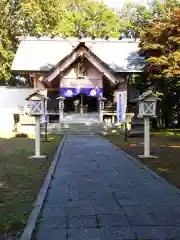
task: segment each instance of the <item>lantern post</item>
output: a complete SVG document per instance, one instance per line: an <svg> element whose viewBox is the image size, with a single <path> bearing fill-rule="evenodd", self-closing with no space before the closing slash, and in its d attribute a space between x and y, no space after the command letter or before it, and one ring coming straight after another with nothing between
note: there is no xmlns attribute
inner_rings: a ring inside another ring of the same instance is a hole
<svg viewBox="0 0 180 240"><path fill-rule="evenodd" d="M48 129L49 118L47 106L47 100L49 100L49 98L46 98L45 103L45 115L42 115L41 119L40 120L40 124L44 124L44 138L43 142L49 142L48 137L48 131L47 127Z"/></svg>
<svg viewBox="0 0 180 240"><path fill-rule="evenodd" d="M59 123L62 124L63 123L64 113L64 102L65 98L61 96L55 99L59 100Z"/></svg>
<svg viewBox="0 0 180 240"><path fill-rule="evenodd" d="M99 97L101 98L98 98L99 102L99 122L102 123L103 123L103 117L104 103L106 100L107 99L103 97Z"/></svg>
<svg viewBox="0 0 180 240"><path fill-rule="evenodd" d="M139 112L138 117L144 119L144 155L139 155L139 157L144 158L156 158L156 156L150 155L150 118L155 117L156 117L156 104L158 100L161 100L157 97L156 97L152 91L153 90L148 90L138 97L136 100L138 102L139 108Z"/></svg>
<svg viewBox="0 0 180 240"><path fill-rule="evenodd" d="M39 92L37 91L29 96L26 100L29 101L30 105L30 115L35 117L35 155L30 157L31 158L46 158L46 156L40 154L40 117L45 114L45 102L47 99L46 97Z"/></svg>

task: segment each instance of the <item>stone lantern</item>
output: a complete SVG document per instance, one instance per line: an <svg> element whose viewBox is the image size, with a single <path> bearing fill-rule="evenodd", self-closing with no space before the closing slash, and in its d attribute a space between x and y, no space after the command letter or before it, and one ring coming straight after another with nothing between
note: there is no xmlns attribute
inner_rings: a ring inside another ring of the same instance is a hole
<svg viewBox="0 0 180 240"><path fill-rule="evenodd" d="M156 104L158 100L161 100L155 96L151 90L150 90L146 92L145 92L136 99L138 103L139 107L139 112L138 116L139 118L146 117L156 117Z"/></svg>
<svg viewBox="0 0 180 240"><path fill-rule="evenodd" d="M139 106L139 110L138 117L144 119L144 155L140 155L139 157L146 158L151 158L156 157L151 155L150 154L150 118L156 117L156 104L158 100L161 100L157 97L156 97L152 90L149 90L145 92L136 99L135 99Z"/></svg>
<svg viewBox="0 0 180 240"><path fill-rule="evenodd" d="M48 99L44 95L37 91L33 93L28 97L25 99L29 102L30 110L30 115L35 117L35 124L36 122L35 132L36 136L35 141L35 155L30 158L45 158L45 156L41 156L40 153L40 117L45 114L45 101Z"/></svg>
<svg viewBox="0 0 180 240"><path fill-rule="evenodd" d="M25 99L28 101L29 101L30 113L30 115L35 116L40 116L44 114L45 112L45 103L46 97L40 93L38 92L34 92L36 93L32 93L28 98Z"/></svg>

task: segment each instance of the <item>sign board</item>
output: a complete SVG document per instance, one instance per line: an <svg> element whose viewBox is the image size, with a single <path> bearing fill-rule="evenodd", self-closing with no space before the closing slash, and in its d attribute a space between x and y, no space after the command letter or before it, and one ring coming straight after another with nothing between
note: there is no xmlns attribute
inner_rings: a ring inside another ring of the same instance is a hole
<svg viewBox="0 0 180 240"><path fill-rule="evenodd" d="M117 109L116 107L117 121L118 123L122 123L126 121L126 116L127 100L127 91L120 91L116 93L117 95Z"/></svg>

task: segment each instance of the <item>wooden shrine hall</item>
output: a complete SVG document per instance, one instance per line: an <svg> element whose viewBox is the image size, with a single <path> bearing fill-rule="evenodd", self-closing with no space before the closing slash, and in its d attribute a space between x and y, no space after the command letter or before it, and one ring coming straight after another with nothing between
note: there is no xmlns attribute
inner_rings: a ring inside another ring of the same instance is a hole
<svg viewBox="0 0 180 240"><path fill-rule="evenodd" d="M66 116L75 113L80 115L82 114L99 113L101 106L104 113L113 106L116 106L118 92L126 93L127 99L128 86L128 82L133 73L140 73L144 63L144 58L139 56L138 51L138 41L130 39L110 39L106 40L102 39L83 39L69 38L65 39L58 37L53 38L47 37L21 37L19 46L12 65L12 72L17 76L23 73L28 74L30 81L30 86L43 92L49 99L47 103L47 110L51 119L59 119L59 99L64 102L61 106Z"/></svg>

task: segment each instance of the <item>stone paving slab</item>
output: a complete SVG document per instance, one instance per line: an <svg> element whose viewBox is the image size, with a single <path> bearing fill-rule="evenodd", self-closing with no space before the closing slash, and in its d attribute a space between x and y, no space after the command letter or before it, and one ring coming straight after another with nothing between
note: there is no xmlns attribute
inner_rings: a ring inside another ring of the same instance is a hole
<svg viewBox="0 0 180 240"><path fill-rule="evenodd" d="M113 205L106 204L102 202L102 203L97 205L96 203L95 208L95 210L97 214L97 215L106 214L116 214L120 213L122 209L121 208L118 204L117 206L117 204L115 201Z"/></svg>
<svg viewBox="0 0 180 240"><path fill-rule="evenodd" d="M124 209L124 211L129 222L130 222L131 226L154 226L158 225L158 221L155 217L149 210L148 208L144 207L125 206Z"/></svg>
<svg viewBox="0 0 180 240"><path fill-rule="evenodd" d="M49 227L45 228L47 229L41 228L40 227L36 235L35 239L41 239L62 240L67 240L68 235L67 234L67 229L55 228L47 228Z"/></svg>
<svg viewBox="0 0 180 240"><path fill-rule="evenodd" d="M168 240L166 239L180 240L180 195L172 188L168 184L161 182L136 163L123 154L121 151L114 147L106 140L97 136L72 136L68 135L66 139L47 195L45 201L40 220L37 225L35 240L62 240L122 240L140 240Z"/></svg>
<svg viewBox="0 0 180 240"><path fill-rule="evenodd" d="M142 240L140 239L151 240L166 240L168 236L167 232L166 232L164 227L160 226L132 226L132 228L136 236L136 238Z"/></svg>
<svg viewBox="0 0 180 240"><path fill-rule="evenodd" d="M73 207L69 207L68 211L68 215L71 216L84 216L95 215L95 211L93 207L91 205L89 206L85 206Z"/></svg>
<svg viewBox="0 0 180 240"><path fill-rule="evenodd" d="M96 228L97 226L96 216L94 215L87 215L83 216L68 216L68 224L69 228L73 229L78 228Z"/></svg>
<svg viewBox="0 0 180 240"><path fill-rule="evenodd" d="M68 240L78 240L76 239L81 240L102 240L102 236L100 230L96 228L72 228L68 229Z"/></svg>
<svg viewBox="0 0 180 240"><path fill-rule="evenodd" d="M169 239L178 240L180 239L180 227L178 227L172 228L171 226L171 230L169 235Z"/></svg>
<svg viewBox="0 0 180 240"><path fill-rule="evenodd" d="M125 215L124 214L119 212L119 213L107 215L104 214L102 215L99 214L97 215L99 219L98 226L101 227L109 227L126 226L130 226L130 225Z"/></svg>
<svg viewBox="0 0 180 240"><path fill-rule="evenodd" d="M133 231L131 227L132 226L120 226L118 227L103 227L100 229L103 240L111 240L109 239L118 240L134 240L135 238L134 232Z"/></svg>
<svg viewBox="0 0 180 240"><path fill-rule="evenodd" d="M57 203L57 205L51 205L51 203L50 202L46 202L45 205L46 205L43 210L42 213L42 218L45 219L59 217L64 217L62 216L66 217L68 214L68 208L67 203L64 203L64 206L63 203L60 207Z"/></svg>

